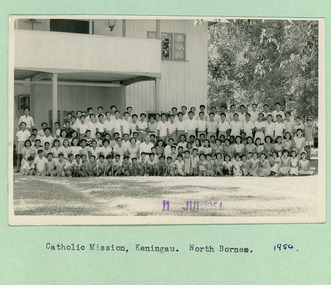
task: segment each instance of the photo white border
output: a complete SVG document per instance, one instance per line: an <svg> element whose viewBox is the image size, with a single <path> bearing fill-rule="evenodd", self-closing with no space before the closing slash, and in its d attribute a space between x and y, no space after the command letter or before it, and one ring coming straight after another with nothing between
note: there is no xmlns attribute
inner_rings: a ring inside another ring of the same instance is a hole
<svg viewBox="0 0 331 285"><path fill-rule="evenodd" d="M176 16L143 16L107 15L27 15L13 15L9 17L9 45L8 88L8 194L8 221L9 225L115 225L165 225L188 224L263 224L286 223L326 223L326 97L325 74L325 18L290 18L268 17L222 17ZM288 216L276 217L255 217L193 216L101 216L23 216L14 214L13 199L13 162L14 124L14 62L15 53L14 32L14 20L27 18L42 19L58 18L65 19L106 19L111 17L113 19L120 19L153 20L157 19L164 20L176 20L174 19L189 20L241 19L268 20L314 20L319 22L319 88L318 105L319 103L318 126L319 141L318 154L318 196L317 208L318 212L315 217L292 217Z"/></svg>

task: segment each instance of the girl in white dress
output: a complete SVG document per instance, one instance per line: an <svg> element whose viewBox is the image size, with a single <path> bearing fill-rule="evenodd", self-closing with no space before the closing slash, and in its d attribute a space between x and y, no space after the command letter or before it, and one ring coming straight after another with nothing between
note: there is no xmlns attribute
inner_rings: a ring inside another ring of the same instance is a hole
<svg viewBox="0 0 331 285"><path fill-rule="evenodd" d="M266 155L265 153L261 153L260 158L261 164L261 168L259 174L260 177L266 177L270 175L271 173L269 161L266 159Z"/></svg>
<svg viewBox="0 0 331 285"><path fill-rule="evenodd" d="M291 154L290 163L290 175L297 176L298 174L298 161L297 154L295 150L292 150Z"/></svg>
<svg viewBox="0 0 331 285"><path fill-rule="evenodd" d="M235 160L234 158L232 162L233 164L233 175L236 176L242 176L242 171L241 169L242 165L242 161L240 159L240 155L237 153L235 156Z"/></svg>
<svg viewBox="0 0 331 285"><path fill-rule="evenodd" d="M273 163L274 163L270 170L271 170L271 174L277 176L279 175L279 171L281 160L279 156L278 157L278 152L274 151L272 156L273 158Z"/></svg>
<svg viewBox="0 0 331 285"><path fill-rule="evenodd" d="M281 159L281 163L280 166L279 171L281 175L285 176L289 175L290 167L290 157L288 156L288 152L287 150L283 150Z"/></svg>
<svg viewBox="0 0 331 285"><path fill-rule="evenodd" d="M68 156L71 150L71 147L69 145L69 141L68 139L64 139L63 142L63 146L61 147L61 151L63 154L65 159L68 160Z"/></svg>
<svg viewBox="0 0 331 285"><path fill-rule="evenodd" d="M306 159L307 154L305 153L307 152L302 152L301 154L301 158L298 163L298 174L301 175L312 175L314 171L310 170L310 165L309 160Z"/></svg>
<svg viewBox="0 0 331 285"><path fill-rule="evenodd" d="M235 154L239 154L237 153L241 154L239 155L243 154L244 150L244 146L245 147L242 143L242 138L239 136L236 137L236 142L233 146L234 150L235 150Z"/></svg>

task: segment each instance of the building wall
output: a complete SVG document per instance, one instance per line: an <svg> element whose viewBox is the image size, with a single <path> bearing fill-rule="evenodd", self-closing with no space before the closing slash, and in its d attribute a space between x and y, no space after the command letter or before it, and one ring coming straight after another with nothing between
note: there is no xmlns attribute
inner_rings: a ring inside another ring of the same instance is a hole
<svg viewBox="0 0 331 285"><path fill-rule="evenodd" d="M146 39L147 37L147 31L156 31L156 20L126 20L126 37L138 38L142 38Z"/></svg>
<svg viewBox="0 0 331 285"><path fill-rule="evenodd" d="M113 88L97 87L75 86L60 86L58 88L58 110L61 111L61 117L60 119L62 125L63 121L63 111L77 111L79 110L86 111L87 107L93 107L95 111L99 105L103 106L105 110L109 110L109 107L114 104L122 111L124 111L126 106L125 97L123 93L124 87ZM31 114L35 121L36 126L39 128L41 123L44 121L49 122L49 110L52 110L52 85L31 85L31 89L24 88L19 84L15 84L14 92L15 94L15 108L14 117L15 127L18 123L18 118L22 115L22 111L18 110L17 106L18 98L17 96L23 94L31 94Z"/></svg>
<svg viewBox="0 0 331 285"><path fill-rule="evenodd" d="M183 105L198 107L201 104L207 104L207 57L208 29L207 24L194 26L193 20L160 20L160 31L172 33L186 33L186 61L164 60L161 61L160 102L159 111L169 111L173 105L179 107ZM132 106L136 113L151 111L155 111L154 107L155 85L154 81L147 81L130 85L126 87L126 102L128 106ZM126 37L133 38L147 38L147 31L156 31L156 20L126 20ZM118 20L112 33L106 30L106 20L94 20L94 28L95 34L109 36L115 36L120 37L122 34L122 21ZM19 27L28 29L32 25L20 20ZM47 20L39 20L46 22L39 25L38 30L43 26L47 28ZM132 53L139 58L139 53L132 46ZM113 23L114 19L109 21ZM35 24L36 30L38 25Z"/></svg>
<svg viewBox="0 0 331 285"><path fill-rule="evenodd" d="M194 26L193 21L183 20L160 20L160 32L181 33L186 33L186 61L162 60L161 67L161 80L160 82L161 88L160 108L156 111L169 111L173 106L180 107L184 105L197 107L201 104L207 104L207 57L208 29L207 24L199 26ZM151 82L141 82L128 86L126 94L128 104L132 106L136 112L138 112L154 110L154 100L155 84L152 80ZM144 32L145 34L148 29L152 29L152 23ZM138 34L142 35L142 31L138 30ZM134 24L129 22L129 26ZM133 36L131 32L130 36Z"/></svg>

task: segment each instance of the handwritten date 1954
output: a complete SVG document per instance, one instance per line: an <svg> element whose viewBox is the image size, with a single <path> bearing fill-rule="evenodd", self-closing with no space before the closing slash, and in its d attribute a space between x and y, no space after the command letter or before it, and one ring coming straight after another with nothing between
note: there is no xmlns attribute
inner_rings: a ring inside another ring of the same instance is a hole
<svg viewBox="0 0 331 285"><path fill-rule="evenodd" d="M284 251L289 250L293 251L294 250L294 246L291 244L284 244L278 243L280 244L274 245L274 252ZM298 251L297 249L296 251Z"/></svg>

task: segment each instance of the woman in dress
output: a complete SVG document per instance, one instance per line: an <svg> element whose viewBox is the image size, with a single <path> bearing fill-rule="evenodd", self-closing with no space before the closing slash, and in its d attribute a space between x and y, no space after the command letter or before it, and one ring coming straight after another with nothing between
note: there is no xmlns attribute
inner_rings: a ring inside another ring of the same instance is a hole
<svg viewBox="0 0 331 285"><path fill-rule="evenodd" d="M245 154L250 153L252 153L256 151L256 146L253 142L253 138L250 136L248 137L247 138L247 143L245 147Z"/></svg>
<svg viewBox="0 0 331 285"><path fill-rule="evenodd" d="M268 157L269 156L272 155L274 151L274 144L271 142L273 142L271 136L266 136L264 140L265 142L264 147L264 151Z"/></svg>
<svg viewBox="0 0 331 285"><path fill-rule="evenodd" d="M270 175L271 173L269 161L266 159L266 155L265 153L261 153L260 157L261 167L259 174L260 177L266 177Z"/></svg>
<svg viewBox="0 0 331 285"><path fill-rule="evenodd" d="M273 158L273 165L270 170L271 170L271 174L277 176L279 175L279 171L281 160L278 154L278 152L274 151L272 156Z"/></svg>
<svg viewBox="0 0 331 285"><path fill-rule="evenodd" d="M242 155L244 151L245 146L242 143L242 139L239 135L238 137L237 135L235 143L233 146L235 153L235 154L239 154Z"/></svg>
<svg viewBox="0 0 331 285"><path fill-rule="evenodd" d="M280 136L278 136L275 141L274 147L274 151L277 151L279 156L281 157L282 155L283 150L282 137Z"/></svg>
<svg viewBox="0 0 331 285"><path fill-rule="evenodd" d="M288 174L295 176L299 175L298 174L298 161L297 154L295 150L293 150L291 151L290 166L290 173Z"/></svg>
<svg viewBox="0 0 331 285"><path fill-rule="evenodd" d="M132 137L130 140L130 144L127 150L128 154L130 159L135 158L139 158L139 149L140 149L136 142L136 139ZM161 139L161 141L163 145L163 141ZM163 148L163 154L164 152L164 146Z"/></svg>
<svg viewBox="0 0 331 285"><path fill-rule="evenodd" d="M288 152L287 150L283 150L281 158L281 162L280 166L279 171L282 176L288 176L290 171L290 157L288 156Z"/></svg>
<svg viewBox="0 0 331 285"><path fill-rule="evenodd" d="M293 147L293 143L292 138L290 132L286 132L285 135L285 139L283 141L283 149L285 149L289 151L290 152L292 151Z"/></svg>

